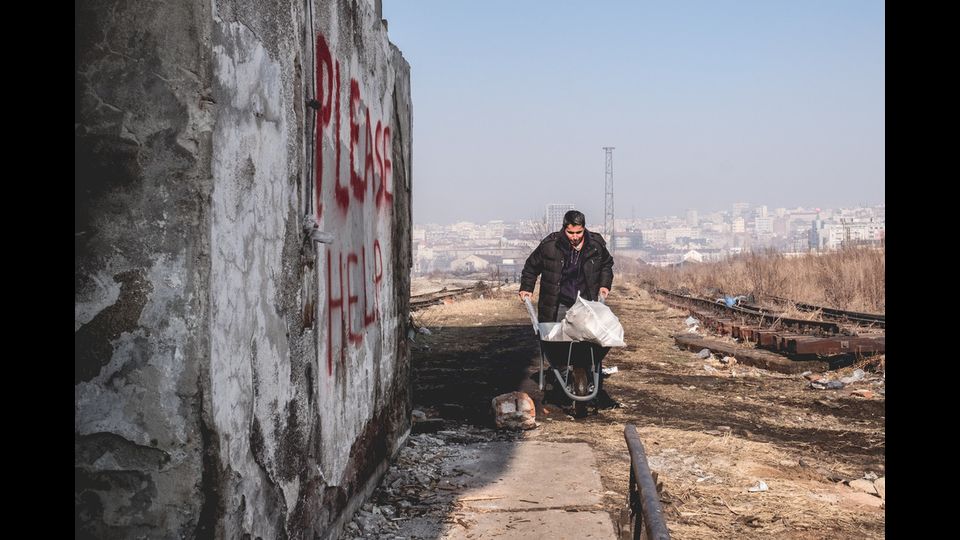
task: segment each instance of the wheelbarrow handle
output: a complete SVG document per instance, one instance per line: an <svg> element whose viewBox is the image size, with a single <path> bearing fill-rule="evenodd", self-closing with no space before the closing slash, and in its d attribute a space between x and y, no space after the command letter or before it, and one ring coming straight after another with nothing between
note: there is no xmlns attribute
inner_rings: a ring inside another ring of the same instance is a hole
<svg viewBox="0 0 960 540"><path fill-rule="evenodd" d="M523 300L526 306L527 311L532 323L533 329L535 334L539 334L539 327L538 320L535 309L534 309L530 298L524 298Z"/></svg>

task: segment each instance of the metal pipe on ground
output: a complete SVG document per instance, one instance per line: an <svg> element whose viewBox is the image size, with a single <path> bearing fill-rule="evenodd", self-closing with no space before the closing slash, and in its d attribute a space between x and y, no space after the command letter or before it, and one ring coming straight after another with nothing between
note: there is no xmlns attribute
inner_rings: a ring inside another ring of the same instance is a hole
<svg viewBox="0 0 960 540"><path fill-rule="evenodd" d="M669 540L670 536L669 531L666 525L660 500L655 481L649 468L644 449L635 426L627 423L624 434L631 460L629 505L632 517L632 537L636 540L642 539L653 540Z"/></svg>

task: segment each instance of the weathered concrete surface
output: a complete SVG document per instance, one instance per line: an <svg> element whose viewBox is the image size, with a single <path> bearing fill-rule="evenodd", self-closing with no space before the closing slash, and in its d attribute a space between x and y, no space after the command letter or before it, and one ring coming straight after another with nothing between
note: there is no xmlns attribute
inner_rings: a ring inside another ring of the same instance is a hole
<svg viewBox="0 0 960 540"><path fill-rule="evenodd" d="M460 521L470 524L469 528L458 526L451 526L447 533L441 537L446 540L485 539L493 538L506 539L555 539L562 540L591 539L615 540L617 536L608 514L602 511L576 511L558 510L503 512L484 514L465 515Z"/></svg>
<svg viewBox="0 0 960 540"><path fill-rule="evenodd" d="M592 449L585 443L552 443L533 441L515 443L505 442L481 443L467 446L464 453L449 470L461 471L457 482L466 488L457 495L465 507L477 510L503 511L577 507L587 507L601 503L603 490Z"/></svg>
<svg viewBox="0 0 960 540"><path fill-rule="evenodd" d="M75 323L75 503L78 537L291 537L337 536L337 526L379 473L409 427L409 362L404 338L410 268L411 108L408 64L388 39L375 2L341 1L310 3L106 1L79 3L76 10ZM314 244L305 224L333 234L333 244Z"/></svg>
<svg viewBox="0 0 960 540"><path fill-rule="evenodd" d="M442 537L448 539L487 538L582 538L615 539L616 533L608 513L601 506L603 489L592 450L586 443L555 443L530 441L517 443L504 442L470 445L458 461L449 465L449 470L464 475L453 481L465 486L465 490L457 493L457 500L461 506L460 521L469 524L469 528L451 526Z"/></svg>
<svg viewBox="0 0 960 540"><path fill-rule="evenodd" d="M209 216L204 207L212 187L209 171L213 112L200 97L207 94L209 36L198 22L210 5L148 1L132 3L92 1L76 5L75 286L75 502L79 537L193 536L197 528L202 468L200 368L208 349L206 285L209 279Z"/></svg>

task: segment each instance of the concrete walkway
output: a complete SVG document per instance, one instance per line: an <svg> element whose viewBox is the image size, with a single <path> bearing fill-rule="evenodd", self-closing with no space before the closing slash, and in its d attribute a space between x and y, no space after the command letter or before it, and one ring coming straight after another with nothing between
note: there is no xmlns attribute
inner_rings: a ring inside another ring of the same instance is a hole
<svg viewBox="0 0 960 540"><path fill-rule="evenodd" d="M601 507L602 487L593 452L586 443L555 443L534 441L477 443L464 445L462 451L447 459L442 466L444 480L440 487L455 496L453 521L440 538L452 539L509 538L544 538L554 539L579 538L616 539L615 530L609 516Z"/></svg>

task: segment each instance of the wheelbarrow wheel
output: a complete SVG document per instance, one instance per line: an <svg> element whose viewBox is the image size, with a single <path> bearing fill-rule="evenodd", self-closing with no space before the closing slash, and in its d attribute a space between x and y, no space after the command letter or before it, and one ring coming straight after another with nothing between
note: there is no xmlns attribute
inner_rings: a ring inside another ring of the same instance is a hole
<svg viewBox="0 0 960 540"><path fill-rule="evenodd" d="M580 401L575 401L574 410L574 418L585 418L587 415L587 406L586 402Z"/></svg>
<svg viewBox="0 0 960 540"><path fill-rule="evenodd" d="M573 394L580 396L585 396L589 395L588 380L586 369L582 367L577 367L573 369ZM587 414L587 403L583 401L574 400L574 404L575 418L584 418Z"/></svg>

